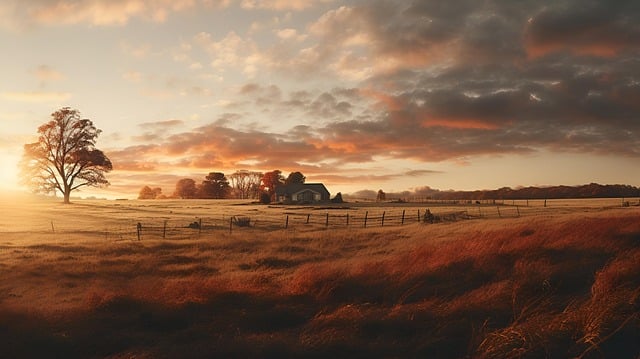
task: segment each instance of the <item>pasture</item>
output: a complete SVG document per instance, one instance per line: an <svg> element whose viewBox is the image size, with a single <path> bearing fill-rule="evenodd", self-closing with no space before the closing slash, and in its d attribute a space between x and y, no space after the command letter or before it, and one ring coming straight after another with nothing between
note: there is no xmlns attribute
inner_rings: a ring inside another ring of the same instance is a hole
<svg viewBox="0 0 640 359"><path fill-rule="evenodd" d="M621 207L621 199L556 201L505 202L500 204L404 203L349 203L322 207L262 206L240 201L96 201L80 200L67 207L56 201L32 201L10 196L1 200L0 233L0 334L4 342L0 349L0 357L154 358L267 357L416 357L449 358L605 357L636 358L640 355L640 211L638 206ZM416 221L427 208L435 214L466 213L455 220L429 224ZM233 216L251 217L253 226L228 229ZM192 222L202 223L201 229L187 227ZM137 223L142 223L142 235L138 241ZM379 223L383 212L389 222ZM361 219L372 218L366 228ZM407 220L400 224L402 210ZM166 225L164 236L158 230Z"/></svg>

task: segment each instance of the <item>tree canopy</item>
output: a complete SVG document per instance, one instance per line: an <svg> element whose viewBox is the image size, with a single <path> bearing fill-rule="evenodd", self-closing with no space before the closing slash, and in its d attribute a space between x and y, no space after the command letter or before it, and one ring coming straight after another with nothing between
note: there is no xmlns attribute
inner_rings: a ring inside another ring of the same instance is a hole
<svg viewBox="0 0 640 359"><path fill-rule="evenodd" d="M52 120L40 126L37 131L39 137L37 142L25 144L23 156L21 163L21 176L23 180L34 192L43 193L54 193L58 191L64 196L64 203L69 203L71 192L84 186L101 187L110 185L104 174L113 170L111 161L103 152L95 147L96 141L101 131L95 127L91 120L82 118L78 110L65 107L51 114Z"/></svg>
<svg viewBox="0 0 640 359"><path fill-rule="evenodd" d="M192 199L197 198L198 193L198 189L194 180L189 178L180 179L176 184L175 190L173 196L178 198L187 199Z"/></svg>
<svg viewBox="0 0 640 359"><path fill-rule="evenodd" d="M280 170L274 170L269 172L265 172L261 180L260 188L261 192L268 194L270 198L273 198L276 188L284 183L284 178L282 175Z"/></svg>
<svg viewBox="0 0 640 359"><path fill-rule="evenodd" d="M140 191L138 198L139 199L155 199L159 198L162 194L162 189L158 187L154 188L152 188L148 186L144 186Z"/></svg>
<svg viewBox="0 0 640 359"><path fill-rule="evenodd" d="M210 172L205 178L200 187L200 193L199 198L212 199L217 199L226 198L230 190L230 186L228 181L224 173L218 172Z"/></svg>
<svg viewBox="0 0 640 359"><path fill-rule="evenodd" d="M290 184L301 184L305 183L306 177L300 172L295 171L297 172L292 172L290 173L285 181L285 184L289 185Z"/></svg>

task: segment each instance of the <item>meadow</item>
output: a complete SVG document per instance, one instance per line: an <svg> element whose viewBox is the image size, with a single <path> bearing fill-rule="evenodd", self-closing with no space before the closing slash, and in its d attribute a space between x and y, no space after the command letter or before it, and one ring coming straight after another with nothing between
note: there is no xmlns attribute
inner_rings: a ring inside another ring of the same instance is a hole
<svg viewBox="0 0 640 359"><path fill-rule="evenodd" d="M549 201L546 208L541 202L468 205L440 204L355 203L326 207L259 206L242 201L77 201L71 205L6 196L1 201L0 240L0 357L134 358L289 357L322 358L330 357L521 358L640 358L640 206L622 207L620 199L604 200ZM389 225L323 225L323 221L303 225L305 214L362 217L364 213L411 213L428 208L437 213L466 212L465 219L429 224L416 221ZM158 225L167 221L176 236L143 235L139 241L134 231L137 223ZM257 225L229 232L225 224L239 214L258 220ZM211 231L199 232L185 225L200 220L211 225ZM292 223L287 229L282 225L288 214Z"/></svg>

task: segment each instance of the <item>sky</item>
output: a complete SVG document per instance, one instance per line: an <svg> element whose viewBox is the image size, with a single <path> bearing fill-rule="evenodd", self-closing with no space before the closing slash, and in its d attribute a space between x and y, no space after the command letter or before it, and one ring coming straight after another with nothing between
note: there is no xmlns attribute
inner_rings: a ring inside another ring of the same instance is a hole
<svg viewBox="0 0 640 359"><path fill-rule="evenodd" d="M142 186L161 187L166 195L172 193L178 179L192 178L200 182L208 172L232 173L239 170L302 172L309 182L324 182L332 194L381 189L388 192L430 188L464 190L588 183L640 185L640 1L571 0L481 0L361 1L317 0L1 0L0 13L0 188L18 189L17 166L24 144L36 141L37 126L50 120L50 114L65 106L77 109L103 131L96 144L112 161L115 169L107 175L112 186L101 190L85 189L78 195L135 198Z"/></svg>

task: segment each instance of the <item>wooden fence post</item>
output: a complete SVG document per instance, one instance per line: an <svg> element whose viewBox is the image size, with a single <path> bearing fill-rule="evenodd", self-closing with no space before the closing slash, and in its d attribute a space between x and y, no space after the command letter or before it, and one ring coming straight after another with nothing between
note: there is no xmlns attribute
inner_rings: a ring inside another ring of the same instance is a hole
<svg viewBox="0 0 640 359"><path fill-rule="evenodd" d="M136 227L137 229L137 240L139 241L141 240L141 236L142 224L139 222L138 222Z"/></svg>
<svg viewBox="0 0 640 359"><path fill-rule="evenodd" d="M403 210L402 214L401 225L405 224L404 223L405 215L405 210Z"/></svg>
<svg viewBox="0 0 640 359"><path fill-rule="evenodd" d="M381 227L383 227L384 226L385 216L386 211L383 211L382 217L381 220Z"/></svg>
<svg viewBox="0 0 640 359"><path fill-rule="evenodd" d="M310 214L307 215L306 224L309 224L310 220Z"/></svg>
<svg viewBox="0 0 640 359"><path fill-rule="evenodd" d="M288 227L289 219L289 215L287 215L286 218L285 225L285 229L289 228Z"/></svg>
<svg viewBox="0 0 640 359"><path fill-rule="evenodd" d="M202 218L199 218L198 227L198 237L200 237L202 229Z"/></svg>
<svg viewBox="0 0 640 359"><path fill-rule="evenodd" d="M349 224L349 213L347 213L346 218L346 225L348 228Z"/></svg>
<svg viewBox="0 0 640 359"><path fill-rule="evenodd" d="M501 218L501 215L499 206L497 206L497 210L499 218Z"/></svg>
<svg viewBox="0 0 640 359"><path fill-rule="evenodd" d="M420 210L418 209L417 211L418 215L417 219L418 217L418 224L420 221Z"/></svg>
<svg viewBox="0 0 640 359"><path fill-rule="evenodd" d="M368 215L368 211L365 212L364 224L364 228L366 228L367 224Z"/></svg>
<svg viewBox="0 0 640 359"><path fill-rule="evenodd" d="M55 233L55 230L53 220L51 220L51 225L52 233Z"/></svg>
<svg viewBox="0 0 640 359"><path fill-rule="evenodd" d="M518 217L520 217L519 207L517 205L516 208Z"/></svg>
<svg viewBox="0 0 640 359"><path fill-rule="evenodd" d="M326 219L325 226L328 227L329 223L329 214L327 211L326 215Z"/></svg>
<svg viewBox="0 0 640 359"><path fill-rule="evenodd" d="M166 238L166 234L167 220L164 220L163 227L163 233L162 238L164 239Z"/></svg>

